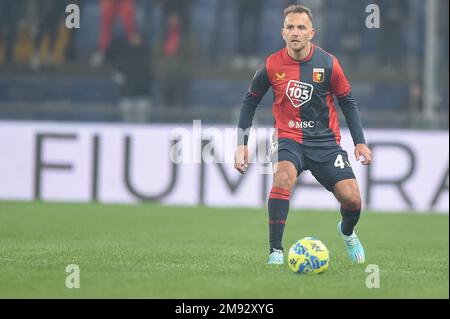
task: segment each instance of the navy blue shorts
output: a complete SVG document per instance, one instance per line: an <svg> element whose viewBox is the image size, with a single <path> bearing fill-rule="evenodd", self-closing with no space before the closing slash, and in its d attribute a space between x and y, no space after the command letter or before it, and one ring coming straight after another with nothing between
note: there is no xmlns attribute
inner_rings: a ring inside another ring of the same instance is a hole
<svg viewBox="0 0 450 319"><path fill-rule="evenodd" d="M304 170L309 170L319 183L332 193L334 186L338 181L349 179L356 179L348 158L348 154L340 145L323 147L314 147L302 145L293 140L284 138L279 140L274 146L273 152L278 151L278 158L272 156L272 162L290 161L297 168L297 176L301 174Z"/></svg>

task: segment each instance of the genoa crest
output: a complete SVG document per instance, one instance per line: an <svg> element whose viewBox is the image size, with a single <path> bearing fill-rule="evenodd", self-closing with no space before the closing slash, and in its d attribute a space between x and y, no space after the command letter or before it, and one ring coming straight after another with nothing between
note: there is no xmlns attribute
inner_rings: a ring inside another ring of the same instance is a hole
<svg viewBox="0 0 450 319"><path fill-rule="evenodd" d="M313 82L318 83L323 83L324 81L324 69L322 68L314 68L313 71Z"/></svg>

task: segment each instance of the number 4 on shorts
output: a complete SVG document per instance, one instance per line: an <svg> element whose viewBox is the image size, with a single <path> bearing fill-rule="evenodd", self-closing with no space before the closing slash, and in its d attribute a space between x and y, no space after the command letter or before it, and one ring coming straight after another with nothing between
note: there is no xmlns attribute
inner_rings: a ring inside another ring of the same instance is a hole
<svg viewBox="0 0 450 319"><path fill-rule="evenodd" d="M334 163L335 168L336 167L340 167L338 168L343 169L345 168L345 164L343 158L341 154L339 154L336 159Z"/></svg>

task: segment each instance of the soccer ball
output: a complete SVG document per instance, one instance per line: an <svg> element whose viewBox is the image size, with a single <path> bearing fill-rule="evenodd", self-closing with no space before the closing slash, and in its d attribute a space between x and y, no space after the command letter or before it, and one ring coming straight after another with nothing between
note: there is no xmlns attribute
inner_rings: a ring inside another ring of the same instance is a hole
<svg viewBox="0 0 450 319"><path fill-rule="evenodd" d="M319 240L313 237L306 237L299 240L291 246L288 256L288 264L290 269L296 273L301 274L316 274L321 273L328 269L329 263L329 252L325 245Z"/></svg>

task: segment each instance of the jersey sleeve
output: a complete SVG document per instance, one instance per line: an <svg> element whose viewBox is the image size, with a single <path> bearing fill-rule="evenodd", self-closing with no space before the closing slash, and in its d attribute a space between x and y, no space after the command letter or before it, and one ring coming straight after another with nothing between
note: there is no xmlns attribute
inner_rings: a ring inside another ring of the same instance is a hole
<svg viewBox="0 0 450 319"><path fill-rule="evenodd" d="M249 136L249 132L252 125L253 120L256 108L271 85L267 72L265 63L259 66L250 84L250 86L243 100L240 115L238 126L238 145L247 145L248 140Z"/></svg>
<svg viewBox="0 0 450 319"><path fill-rule="evenodd" d="M359 114L357 104L350 91L346 95L337 98L339 105L342 110L344 115L354 143L354 145L361 144L366 144L365 138L360 117Z"/></svg>
<svg viewBox="0 0 450 319"><path fill-rule="evenodd" d="M268 75L266 65L265 63L259 66L250 84L249 91L252 95L257 96L263 97L269 88L271 84Z"/></svg>
<svg viewBox="0 0 450 319"><path fill-rule="evenodd" d="M343 71L337 58L333 56L333 62L331 78L330 87L332 95L333 94L337 97L339 98L347 95L350 91L351 90L350 85Z"/></svg>
<svg viewBox="0 0 450 319"><path fill-rule="evenodd" d="M360 144L366 144L365 139L356 101L352 95L350 85L341 67L337 58L333 56L333 63L330 88L332 93L337 97L339 105L344 115L354 143L355 145Z"/></svg>

